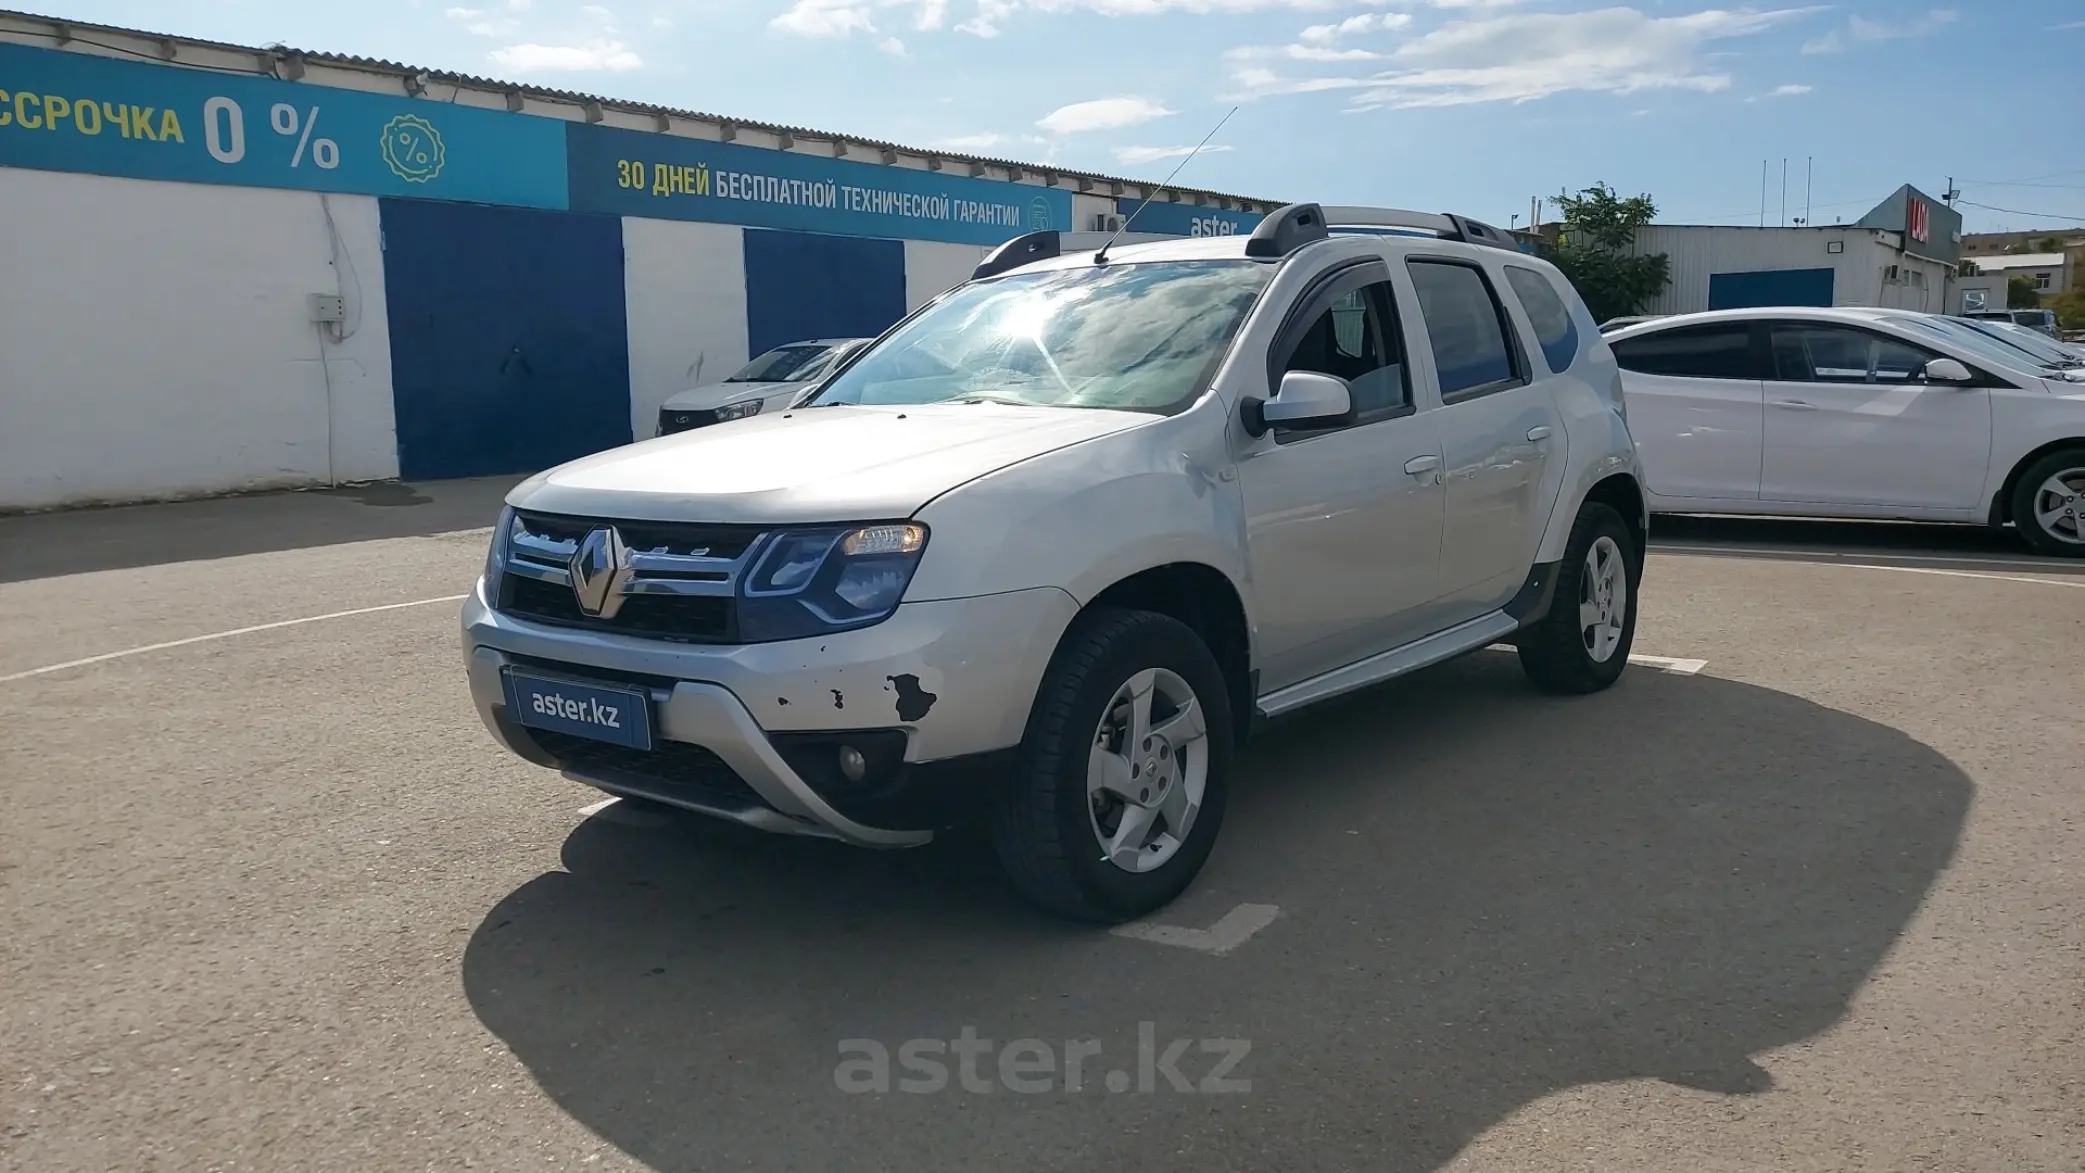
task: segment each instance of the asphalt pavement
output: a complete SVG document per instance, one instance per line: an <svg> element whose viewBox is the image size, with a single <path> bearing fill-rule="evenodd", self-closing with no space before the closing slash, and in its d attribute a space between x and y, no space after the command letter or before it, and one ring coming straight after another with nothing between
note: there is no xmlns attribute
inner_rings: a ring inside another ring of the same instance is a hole
<svg viewBox="0 0 2085 1173"><path fill-rule="evenodd" d="M1486 651L1279 724L1245 754L1223 838L1198 884L1151 926L1124 935L1051 921L1008 896L974 841L878 854L631 810L497 750L471 711L458 652L455 601L477 573L502 481L263 496L0 520L0 1168L31 1170L1371 1170L1976 1170L2071 1173L2085 1167L2085 719L2085 567L2026 556L2003 535L1935 527L1659 521L1640 605L1639 664L1601 696L1559 700L1531 692L1511 655Z"/></svg>

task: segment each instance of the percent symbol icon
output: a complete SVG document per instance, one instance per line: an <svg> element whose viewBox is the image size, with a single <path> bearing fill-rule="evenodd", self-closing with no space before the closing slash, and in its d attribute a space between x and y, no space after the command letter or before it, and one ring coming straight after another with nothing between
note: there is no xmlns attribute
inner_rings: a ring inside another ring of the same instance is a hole
<svg viewBox="0 0 2085 1173"><path fill-rule="evenodd" d="M330 170L339 166L339 145L331 138L313 137L319 118L319 108L315 105L302 117L296 108L286 103L277 103L272 107L270 117L271 127L278 135L299 137L289 167L299 167L308 146L313 161L318 168Z"/></svg>

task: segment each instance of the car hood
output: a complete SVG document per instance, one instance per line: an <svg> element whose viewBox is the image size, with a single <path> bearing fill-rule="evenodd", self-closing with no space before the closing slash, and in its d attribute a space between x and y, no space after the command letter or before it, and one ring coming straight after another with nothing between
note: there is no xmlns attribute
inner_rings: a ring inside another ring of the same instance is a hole
<svg viewBox="0 0 2085 1173"><path fill-rule="evenodd" d="M770 382L739 382L710 384L679 392L666 399L662 405L662 410L686 411L691 410L712 410L719 407L751 399L762 398L804 385L796 382L774 381Z"/></svg>
<svg viewBox="0 0 2085 1173"><path fill-rule="evenodd" d="M535 475L511 492L506 501L517 508L567 515L644 520L761 524L794 524L906 517L949 489L1017 462L1158 420L1150 413L987 404L938 404L900 407L830 406L764 415L653 439L595 454Z"/></svg>

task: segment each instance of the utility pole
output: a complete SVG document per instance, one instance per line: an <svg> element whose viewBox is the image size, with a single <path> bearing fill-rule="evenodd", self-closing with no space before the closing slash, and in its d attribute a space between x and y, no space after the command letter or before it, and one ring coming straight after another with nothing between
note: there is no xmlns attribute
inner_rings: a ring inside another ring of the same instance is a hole
<svg viewBox="0 0 2085 1173"><path fill-rule="evenodd" d="M1787 227L1787 166L1788 160L1784 156L1781 179L1781 203L1780 226Z"/></svg>
<svg viewBox="0 0 2085 1173"><path fill-rule="evenodd" d="M1805 213L1802 222L1805 227L1812 226L1812 196L1814 188L1814 156L1806 157Z"/></svg>

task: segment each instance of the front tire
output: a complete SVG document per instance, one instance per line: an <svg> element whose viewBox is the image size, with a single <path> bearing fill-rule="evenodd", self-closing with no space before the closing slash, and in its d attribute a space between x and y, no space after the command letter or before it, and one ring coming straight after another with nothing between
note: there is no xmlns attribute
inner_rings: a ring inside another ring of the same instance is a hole
<svg viewBox="0 0 2085 1173"><path fill-rule="evenodd" d="M1604 689L1616 682L1627 662L1636 623L1636 583L1643 557L1620 514L1605 503L1586 502L1575 521L1559 571L1560 577L1548 611L1518 638L1518 652L1525 673L1542 690L1562 694L1586 694Z"/></svg>
<svg viewBox="0 0 2085 1173"><path fill-rule="evenodd" d="M1234 740L1228 693L1218 663L1196 632L1168 616L1144 611L1104 610L1082 617L1068 633L1038 691L1014 779L992 819L992 841L1009 880L1024 897L1054 913L1089 922L1120 923L1160 909L1184 891L1205 863L1222 824Z"/></svg>
<svg viewBox="0 0 2085 1173"><path fill-rule="evenodd" d="M2011 505L2014 522L2023 539L2040 554L2085 559L2085 447L2073 447L2051 452L2027 467L2016 484Z"/></svg>

